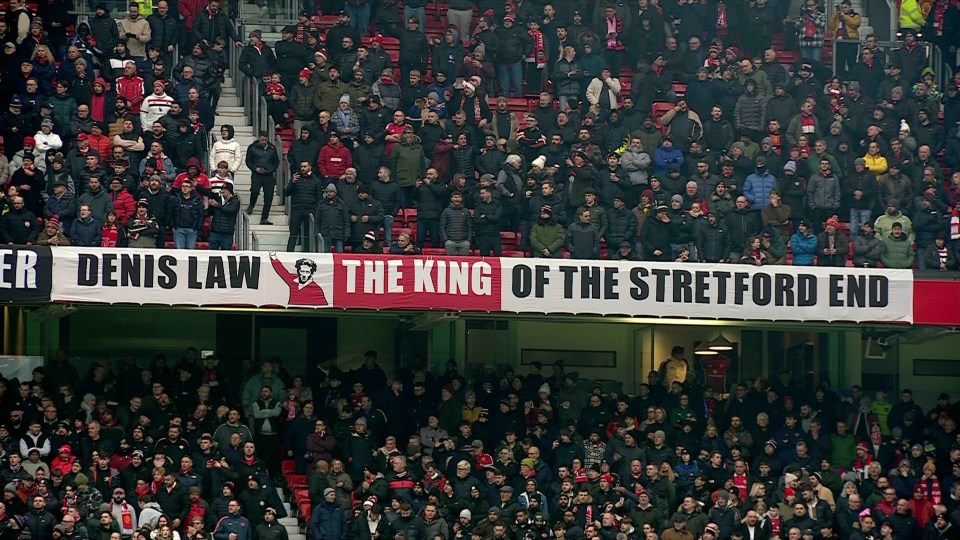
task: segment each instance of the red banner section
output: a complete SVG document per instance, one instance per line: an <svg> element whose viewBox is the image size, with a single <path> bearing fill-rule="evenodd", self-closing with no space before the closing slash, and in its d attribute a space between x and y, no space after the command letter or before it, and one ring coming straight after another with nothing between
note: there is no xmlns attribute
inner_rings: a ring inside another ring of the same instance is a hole
<svg viewBox="0 0 960 540"><path fill-rule="evenodd" d="M948 280L929 279L925 278L914 278L914 324L923 325L936 325L955 326L960 325L960 280L956 279Z"/></svg>
<svg viewBox="0 0 960 540"><path fill-rule="evenodd" d="M336 306L347 309L384 309L478 311L491 312L500 311L502 283L500 260L495 258L441 257L355 256L338 254L333 256Z"/></svg>

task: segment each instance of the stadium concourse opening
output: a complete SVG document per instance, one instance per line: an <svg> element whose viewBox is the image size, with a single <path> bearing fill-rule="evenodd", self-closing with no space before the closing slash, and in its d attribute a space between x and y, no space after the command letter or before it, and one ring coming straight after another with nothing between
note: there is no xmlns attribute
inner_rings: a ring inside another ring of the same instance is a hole
<svg viewBox="0 0 960 540"><path fill-rule="evenodd" d="M918 401L931 400L960 369L955 353L960 342L952 327L761 321L703 321L646 317L639 318L556 315L477 314L434 311L297 311L270 309L186 308L52 305L27 313L25 346L19 353L45 356L63 347L85 367L104 358L123 365L125 356L141 363L160 354L175 359L190 347L215 354L221 364L244 369L265 359L279 359L287 371L311 376L323 360L346 372L362 363L365 351L375 350L385 371L393 374L420 365L441 374L448 360L456 363L467 378L480 376L487 365L523 373L536 361L548 367L557 361L586 379L602 381L609 392L634 394L677 345L682 347L699 376L720 394L727 394L735 383L759 377L775 377L788 370L798 386L811 391L825 379L835 387L863 384L913 387ZM730 342L731 348L712 355L701 354L714 341ZM942 362L938 372L914 368L915 359Z"/></svg>

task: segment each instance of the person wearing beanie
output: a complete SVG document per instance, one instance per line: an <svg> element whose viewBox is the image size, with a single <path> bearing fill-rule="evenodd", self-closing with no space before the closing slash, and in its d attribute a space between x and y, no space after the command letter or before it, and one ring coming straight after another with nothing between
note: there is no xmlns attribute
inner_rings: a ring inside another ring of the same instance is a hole
<svg viewBox="0 0 960 540"><path fill-rule="evenodd" d="M832 216L825 221L823 230L818 234L818 258L817 262L818 266L822 266L845 267L849 250L849 239L840 229L840 222L836 217Z"/></svg>
<svg viewBox="0 0 960 540"><path fill-rule="evenodd" d="M262 41L262 32L258 29L251 31L248 35L248 43L242 48L238 63L240 71L254 80L259 81L266 75L270 75L274 70L277 64L277 60L272 48Z"/></svg>
<svg viewBox="0 0 960 540"><path fill-rule="evenodd" d="M531 228L531 236L530 241L532 256L536 258L558 258L562 257L561 248L566 244L566 234L563 226L555 219L552 205L545 204L541 206L538 218Z"/></svg>
<svg viewBox="0 0 960 540"><path fill-rule="evenodd" d="M354 253L367 254L382 254L383 250L382 245L377 240L377 236L376 232L371 230L365 234L360 245L353 250Z"/></svg>
<svg viewBox="0 0 960 540"><path fill-rule="evenodd" d="M69 239L60 231L60 221L58 216L54 215L48 218L44 224L43 230L39 234L37 238L37 244L47 246L70 246Z"/></svg>

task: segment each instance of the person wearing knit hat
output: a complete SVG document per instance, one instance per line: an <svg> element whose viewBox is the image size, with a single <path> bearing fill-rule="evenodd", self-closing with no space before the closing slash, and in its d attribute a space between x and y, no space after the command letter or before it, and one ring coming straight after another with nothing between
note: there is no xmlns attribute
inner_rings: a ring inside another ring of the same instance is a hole
<svg viewBox="0 0 960 540"><path fill-rule="evenodd" d="M252 30L248 35L248 38L255 38L257 41L258 44L262 39L262 34L261 30L257 29L254 29L256 30ZM255 45L257 44L255 43L251 43Z"/></svg>
<svg viewBox="0 0 960 540"><path fill-rule="evenodd" d="M544 169L546 165L546 156L540 155L535 159L531 161L531 166L540 169Z"/></svg>
<svg viewBox="0 0 960 540"><path fill-rule="evenodd" d="M60 246L70 246L70 241L60 230L60 221L58 215L54 215L47 219L42 230L37 239L37 245Z"/></svg>
<svg viewBox="0 0 960 540"><path fill-rule="evenodd" d="M554 209L552 204L542 204L537 221L530 228L530 244L533 258L558 258L562 255L560 250L565 245L565 231L563 226L554 219Z"/></svg>

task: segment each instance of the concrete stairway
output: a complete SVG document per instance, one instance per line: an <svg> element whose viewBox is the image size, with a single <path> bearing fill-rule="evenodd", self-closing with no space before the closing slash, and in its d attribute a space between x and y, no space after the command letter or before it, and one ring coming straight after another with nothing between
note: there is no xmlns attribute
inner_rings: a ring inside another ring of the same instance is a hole
<svg viewBox="0 0 960 540"><path fill-rule="evenodd" d="M252 249L275 251L285 250L288 236L287 216L284 212L283 199L275 190L271 211L268 219L273 225L260 225L260 218L264 203L264 197L261 193L250 217L250 229L252 237L249 244ZM238 96L233 74L229 73L223 85L223 92L216 110L214 135L218 137L220 128L223 124L231 124L235 130L235 137L241 148L241 157L245 160L246 148L257 140L257 134L253 132L252 122L246 115ZM240 198L244 210L248 207L251 196L251 173L244 165L236 174L234 180L236 193ZM279 34L265 34L263 39L272 46L274 41L279 40ZM257 24L247 25L246 33L261 26ZM266 24L261 29L269 31L273 25Z"/></svg>

